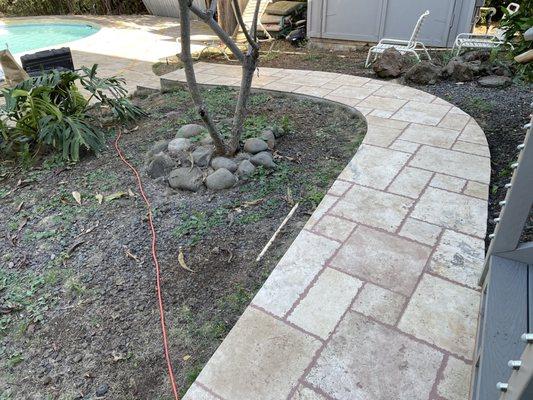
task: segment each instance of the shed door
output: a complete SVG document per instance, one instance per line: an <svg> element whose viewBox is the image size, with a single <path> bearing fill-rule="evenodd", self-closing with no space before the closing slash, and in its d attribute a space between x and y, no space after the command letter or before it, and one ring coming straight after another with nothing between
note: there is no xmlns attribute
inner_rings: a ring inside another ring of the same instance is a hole
<svg viewBox="0 0 533 400"><path fill-rule="evenodd" d="M418 18L424 11L429 10L431 14L425 20L419 39L424 44L432 46L447 46L450 29L453 24L455 0L446 1L440 0L387 0L386 9L384 15L385 20L383 24L384 29L382 37L397 39L409 39Z"/></svg>
<svg viewBox="0 0 533 400"><path fill-rule="evenodd" d="M323 4L323 18L322 37L326 38L339 39L362 41L378 41L380 33L382 11L384 0L326 0Z"/></svg>

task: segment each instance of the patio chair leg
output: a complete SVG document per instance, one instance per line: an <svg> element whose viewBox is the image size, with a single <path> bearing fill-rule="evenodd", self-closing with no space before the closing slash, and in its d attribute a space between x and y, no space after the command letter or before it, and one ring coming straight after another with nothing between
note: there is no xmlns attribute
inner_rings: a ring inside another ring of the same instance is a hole
<svg viewBox="0 0 533 400"><path fill-rule="evenodd" d="M365 64L365 68L369 68L370 64L370 61L372 53L372 48L370 49L369 50Z"/></svg>
<svg viewBox="0 0 533 400"><path fill-rule="evenodd" d="M423 43L420 43L421 46L425 54L429 61L431 61L432 60L430 55L426 47Z"/></svg>

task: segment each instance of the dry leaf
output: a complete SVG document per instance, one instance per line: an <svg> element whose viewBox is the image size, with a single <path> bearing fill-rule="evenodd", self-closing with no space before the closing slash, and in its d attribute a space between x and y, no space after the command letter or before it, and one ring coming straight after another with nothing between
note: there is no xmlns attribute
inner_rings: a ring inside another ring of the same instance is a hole
<svg viewBox="0 0 533 400"><path fill-rule="evenodd" d="M105 201L107 202L122 198L123 197L128 195L128 193L126 192L117 192L104 197Z"/></svg>
<svg viewBox="0 0 533 400"><path fill-rule="evenodd" d="M95 197L98 202L98 204L102 204L104 197L102 194L96 194Z"/></svg>
<svg viewBox="0 0 533 400"><path fill-rule="evenodd" d="M80 205L82 204L81 199L81 195L78 191L74 191L73 190L72 195L76 202Z"/></svg>
<svg viewBox="0 0 533 400"><path fill-rule="evenodd" d="M24 201L21 201L17 207L15 213L16 213L20 212L24 204Z"/></svg>
<svg viewBox="0 0 533 400"><path fill-rule="evenodd" d="M180 247L179 251L178 260L179 263L182 268L190 272L195 272L187 266L182 248Z"/></svg>
<svg viewBox="0 0 533 400"><path fill-rule="evenodd" d="M129 187L128 192L129 197L135 197L135 195L131 189Z"/></svg>
<svg viewBox="0 0 533 400"><path fill-rule="evenodd" d="M191 355L185 355L184 357L183 355L183 360L186 361L188 361L191 357Z"/></svg>

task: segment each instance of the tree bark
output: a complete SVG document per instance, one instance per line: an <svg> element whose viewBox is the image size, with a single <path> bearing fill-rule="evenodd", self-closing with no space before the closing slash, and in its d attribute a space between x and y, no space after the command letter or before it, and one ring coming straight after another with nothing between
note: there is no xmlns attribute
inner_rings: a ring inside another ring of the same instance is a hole
<svg viewBox="0 0 533 400"><path fill-rule="evenodd" d="M190 39L190 28L189 5L190 0L179 0L180 12L181 47L181 59L183 63L189 90L198 112L206 127L214 143L217 153L222 154L226 154L226 146L221 136L217 130L211 118L200 93L194 71L193 62L191 54Z"/></svg>
<svg viewBox="0 0 533 400"><path fill-rule="evenodd" d="M246 114L248 101L251 91L251 87L254 73L256 69L259 55L259 49L249 46L249 49L245 57L242 69L242 79L237 103L234 118L231 139L229 145L229 153L233 156L239 148L243 129L244 121Z"/></svg>

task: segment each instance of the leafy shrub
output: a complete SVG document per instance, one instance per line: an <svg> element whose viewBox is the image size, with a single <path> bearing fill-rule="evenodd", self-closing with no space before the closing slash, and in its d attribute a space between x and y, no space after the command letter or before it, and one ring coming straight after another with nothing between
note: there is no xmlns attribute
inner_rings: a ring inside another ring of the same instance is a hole
<svg viewBox="0 0 533 400"><path fill-rule="evenodd" d="M79 72L69 71L54 71L38 77L31 78L10 89L3 89L1 93L5 100L5 106L0 109L0 150L7 155L16 155L22 157L38 153L44 146L60 152L62 159L72 161L79 161L80 147L97 152L104 146L104 132L93 114L88 111L93 97L111 110L114 116L120 120L130 120L141 116L145 113L125 97L127 93L123 79L114 77L110 78L98 78L96 64L92 69L84 68ZM89 100L85 98L78 89L77 83L90 94Z"/></svg>
<svg viewBox="0 0 533 400"><path fill-rule="evenodd" d="M501 22L501 28L505 30L505 40L514 45L514 50L511 52L513 57L529 50L533 48L533 41L525 41L524 34L533 24L533 0L524 0L520 2L520 8L518 12L510 15L504 7L505 18ZM522 65L518 66L519 72L524 78L527 81L533 81L533 65L531 64Z"/></svg>
<svg viewBox="0 0 533 400"><path fill-rule="evenodd" d="M0 13L18 16L43 15L74 14L140 14L147 12L142 0L129 0L125 1L121 0L0 0Z"/></svg>

